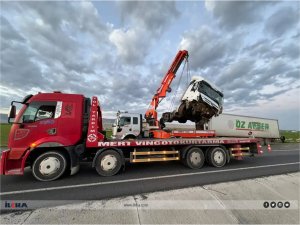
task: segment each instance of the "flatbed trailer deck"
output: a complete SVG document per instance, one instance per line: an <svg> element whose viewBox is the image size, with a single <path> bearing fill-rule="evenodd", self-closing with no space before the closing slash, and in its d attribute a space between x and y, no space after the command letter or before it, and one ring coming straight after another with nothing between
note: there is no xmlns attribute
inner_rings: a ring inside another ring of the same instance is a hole
<svg viewBox="0 0 300 225"><path fill-rule="evenodd" d="M125 165L125 159L129 158L131 163L141 163L163 161L170 161L179 160L183 162L183 164L193 169L200 169L206 161L210 166L222 167L233 158L239 160L240 160L247 156L253 156L256 154L262 154L261 146L258 140L254 138L188 138L173 138L171 139L144 139L130 140L108 141L102 141L97 143L97 148L91 148L87 150L87 155L92 156L93 160L93 165L100 175L106 176L106 174L99 170L103 169L104 165L97 165L97 163L103 161L103 158L107 157L107 163L111 165L117 157L112 155L112 151L116 152L121 156L120 160L121 167ZM104 153L108 151L108 154Z"/></svg>
<svg viewBox="0 0 300 225"><path fill-rule="evenodd" d="M182 138L160 139L148 139L148 138L132 140L111 140L98 142L98 147L127 147L160 146L187 145L194 144L204 146L204 145L208 145L210 146L224 144L224 145L239 144L243 145L241 144L257 143L258 141L257 139L253 138L229 138L222 137L218 138Z"/></svg>

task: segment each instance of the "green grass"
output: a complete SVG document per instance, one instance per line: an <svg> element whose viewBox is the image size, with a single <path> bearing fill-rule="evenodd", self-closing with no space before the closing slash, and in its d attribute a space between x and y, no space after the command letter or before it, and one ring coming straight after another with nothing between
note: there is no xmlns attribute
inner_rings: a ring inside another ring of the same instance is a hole
<svg viewBox="0 0 300 225"><path fill-rule="evenodd" d="M286 140L286 142L299 142L300 136L300 131L293 131L285 130L281 130L280 133L281 136L285 136Z"/></svg>
<svg viewBox="0 0 300 225"><path fill-rule="evenodd" d="M112 130L106 130L106 138L110 139L112 134Z"/></svg>
<svg viewBox="0 0 300 225"><path fill-rule="evenodd" d="M0 124L0 146L7 146L8 141L8 137L11 126L10 124Z"/></svg>

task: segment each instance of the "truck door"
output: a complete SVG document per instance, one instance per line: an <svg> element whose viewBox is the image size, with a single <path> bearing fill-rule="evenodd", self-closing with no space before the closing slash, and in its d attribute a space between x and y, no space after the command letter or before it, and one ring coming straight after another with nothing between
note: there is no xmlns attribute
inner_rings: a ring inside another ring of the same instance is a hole
<svg viewBox="0 0 300 225"><path fill-rule="evenodd" d="M126 136L131 133L132 133L131 117L129 116L124 116L120 118L119 124L120 128L122 128L121 132L123 137L122 138Z"/></svg>
<svg viewBox="0 0 300 225"><path fill-rule="evenodd" d="M57 102L53 101L45 101L41 102L33 102L28 105L23 114L19 117L18 124L13 125L11 134L9 138L10 148L19 148L21 152L23 148L27 148L33 144L36 141L44 137L56 135L57 129L57 120L55 119L56 109Z"/></svg>
<svg viewBox="0 0 300 225"><path fill-rule="evenodd" d="M117 136L122 139L128 136L129 135L133 135L136 137L140 134L141 130L141 120L139 116L137 115L126 115L128 116L124 116L120 117L119 124L120 131L119 131Z"/></svg>
<svg viewBox="0 0 300 225"><path fill-rule="evenodd" d="M141 121L138 121L141 119L137 116L133 116L132 119L132 133L136 136L138 136L139 135L141 131L140 132L141 126Z"/></svg>

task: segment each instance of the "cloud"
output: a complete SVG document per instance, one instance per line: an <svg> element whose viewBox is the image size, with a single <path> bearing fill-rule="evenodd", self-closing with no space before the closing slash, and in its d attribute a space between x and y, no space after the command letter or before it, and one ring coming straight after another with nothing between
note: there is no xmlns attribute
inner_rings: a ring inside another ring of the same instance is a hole
<svg viewBox="0 0 300 225"><path fill-rule="evenodd" d="M189 51L190 59L190 64L192 69L203 68L201 69L212 66L217 63L225 57L228 49L228 46L226 40L222 38L222 36L206 26L203 26L197 30L186 32L183 36L179 45L179 49L185 49Z"/></svg>
<svg viewBox="0 0 300 225"><path fill-rule="evenodd" d="M300 117L299 116L299 100L300 102L299 95L300 91L299 87L295 88L291 88L283 94L275 96L271 99L257 100L254 105L246 105L248 104L240 105L236 104L231 106L230 108L226 108L226 112L235 114L248 115L252 115L258 117L268 118L279 119L279 128L282 130L286 129L290 129L299 130Z"/></svg>
<svg viewBox="0 0 300 225"><path fill-rule="evenodd" d="M106 33L108 28L105 24L101 23L101 21L98 12L91 2L76 2L71 4L67 2L22 2L22 4L18 4L19 12L23 10L28 10L34 13L40 17L40 24L46 23L55 31L65 30L75 28L80 30L81 32L88 33L95 37L101 38L105 38ZM70 13L66 13L67 10Z"/></svg>
<svg viewBox="0 0 300 225"><path fill-rule="evenodd" d="M145 45L152 41L156 36L147 35L146 29L154 27L150 24L146 27L134 27L126 31L122 29L113 29L111 25L102 23L98 13L91 3L50 2L33 4L29 2L19 2L11 3L5 2L1 19L1 96L3 96L1 103L3 107L8 105L13 98L19 99L29 93L44 92L51 92L55 90L72 93L81 93L87 96L98 96L105 110L116 110L120 109L133 110L133 111L146 109L158 85L157 79L161 79L161 74L158 68L147 68L140 67L141 71L128 65L143 61L150 46ZM160 21L163 21L162 28L169 22L164 19L168 14L161 17ZM153 13L160 8L160 4L154 4ZM116 44L119 55L115 53L113 44ZM146 25L150 20L146 18L142 24ZM172 6L173 3L162 4ZM161 32L154 31L157 36ZM142 46L147 46L144 51ZM9 95L11 99L7 100Z"/></svg>
<svg viewBox="0 0 300 225"><path fill-rule="evenodd" d="M216 18L219 25L227 29L235 29L243 25L249 25L261 21L262 17L261 12L269 2L247 1L224 1L206 0L205 3L206 9L210 12L212 12L213 16Z"/></svg>
<svg viewBox="0 0 300 225"><path fill-rule="evenodd" d="M299 59L300 53L300 47L298 43L294 42L290 43L289 43L283 47L282 51L285 56L288 57L293 60L298 59Z"/></svg>
<svg viewBox="0 0 300 225"><path fill-rule="evenodd" d="M230 89L233 89L232 82L237 79L242 79L249 80L251 70L253 69L255 62L253 59L239 59L238 61L228 65L224 70L222 74L220 75L219 75L217 84L223 87L223 88L226 87Z"/></svg>
<svg viewBox="0 0 300 225"><path fill-rule="evenodd" d="M285 34L289 31L293 31L297 29L297 23L299 26L299 19L300 15L299 11L299 7L298 5L298 10L294 8L286 6L279 9L270 16L267 20L265 24L265 28L264 29L271 34L276 37L279 37Z"/></svg>
<svg viewBox="0 0 300 225"><path fill-rule="evenodd" d="M25 92L29 91L31 87L39 87L42 91L56 90L59 88L65 89L65 84L69 82L77 87L89 77L97 74L98 66L103 65L105 58L95 57L93 53L101 48L106 49L105 43L108 43L108 36L110 28L103 24L98 17L97 12L89 2L74 3L72 4L64 2L37 2L33 3L29 2L15 3L5 2L3 5L4 12L1 18L1 59L1 74L2 72L1 82L5 85L14 88L19 88ZM95 58L98 64L95 64ZM73 91L79 90L76 88Z"/></svg>
<svg viewBox="0 0 300 225"><path fill-rule="evenodd" d="M132 25L142 28L147 31L147 35L153 36L160 35L163 33L169 24L179 17L180 13L177 9L174 1L152 1L148 2L142 1L123 1L119 3L121 11L121 16L124 22L128 22Z"/></svg>
<svg viewBox="0 0 300 225"><path fill-rule="evenodd" d="M28 49L26 45L26 41L12 26L4 17L1 17L1 74L1 81L2 85L9 86L13 88L28 87L36 86L40 85L40 80L41 74L40 69L35 63L33 59L34 53Z"/></svg>
<svg viewBox="0 0 300 225"><path fill-rule="evenodd" d="M114 30L113 30L109 37L109 40L116 46L118 53L118 54L125 63L132 64L140 64L143 62L149 48L150 47L144 44L145 39L143 37L143 31L138 29L132 29L125 31L121 29L116 29Z"/></svg>
<svg viewBox="0 0 300 225"><path fill-rule="evenodd" d="M299 38L288 37L284 38L281 38L273 40L275 41L265 38L261 39L254 43L247 46L243 47L242 52L243 52L249 55L249 57L254 57L265 60L268 60L272 58L276 59L281 58L285 58L283 59L291 61L289 60L295 61L299 59L300 51L300 47L298 43L299 42Z"/></svg>
<svg viewBox="0 0 300 225"><path fill-rule="evenodd" d="M1 30L1 47L2 49L4 44L5 45L4 41L7 40L11 41L9 42L17 41L24 42L25 40L11 25L1 14L0 18Z"/></svg>
<svg viewBox="0 0 300 225"><path fill-rule="evenodd" d="M245 60L240 59L224 68L221 75L217 79L217 84L225 91L226 107L230 108L237 104L241 106L246 106L250 104L254 104L259 100L269 100L290 90L297 87L295 86L299 81L299 69L297 73L294 66L282 58L274 59L270 58L265 64L261 64L254 60ZM262 90L269 90L266 92Z"/></svg>
<svg viewBox="0 0 300 225"><path fill-rule="evenodd" d="M133 65L141 64L145 59L148 54L148 52L154 44L166 30L168 25L170 25L180 14L175 6L175 2L170 1L162 2L151 2L142 1L138 2L128 1L123 1L118 3L123 23L128 24L128 28L117 28L113 30L108 39L116 46L118 55L125 63Z"/></svg>

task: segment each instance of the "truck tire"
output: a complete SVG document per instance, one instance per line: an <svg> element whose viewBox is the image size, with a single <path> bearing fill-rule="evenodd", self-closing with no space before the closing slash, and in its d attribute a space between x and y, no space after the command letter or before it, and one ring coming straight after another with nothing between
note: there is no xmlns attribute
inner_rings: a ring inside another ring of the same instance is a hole
<svg viewBox="0 0 300 225"><path fill-rule="evenodd" d="M124 137L124 140L135 140L137 137L133 135L128 135Z"/></svg>
<svg viewBox="0 0 300 225"><path fill-rule="evenodd" d="M62 152L56 151L50 151L42 154L35 159L33 164L32 167L32 173L35 178L40 181L51 181L55 180L59 178L65 173L67 166L67 161L65 156Z"/></svg>
<svg viewBox="0 0 300 225"><path fill-rule="evenodd" d="M205 161L205 157L202 150L200 148L194 147L187 151L186 157L184 159L184 165L185 165L190 168L195 169L199 169L203 166Z"/></svg>
<svg viewBox="0 0 300 225"><path fill-rule="evenodd" d="M116 174L120 171L122 164L122 158L119 153L113 150L107 150L98 155L95 161L95 167L98 174L102 176L112 176Z"/></svg>
<svg viewBox="0 0 300 225"><path fill-rule="evenodd" d="M223 148L219 147L214 147L210 149L209 149L207 153L207 161L209 165L216 167L223 167L226 163L227 159L225 150Z"/></svg>

